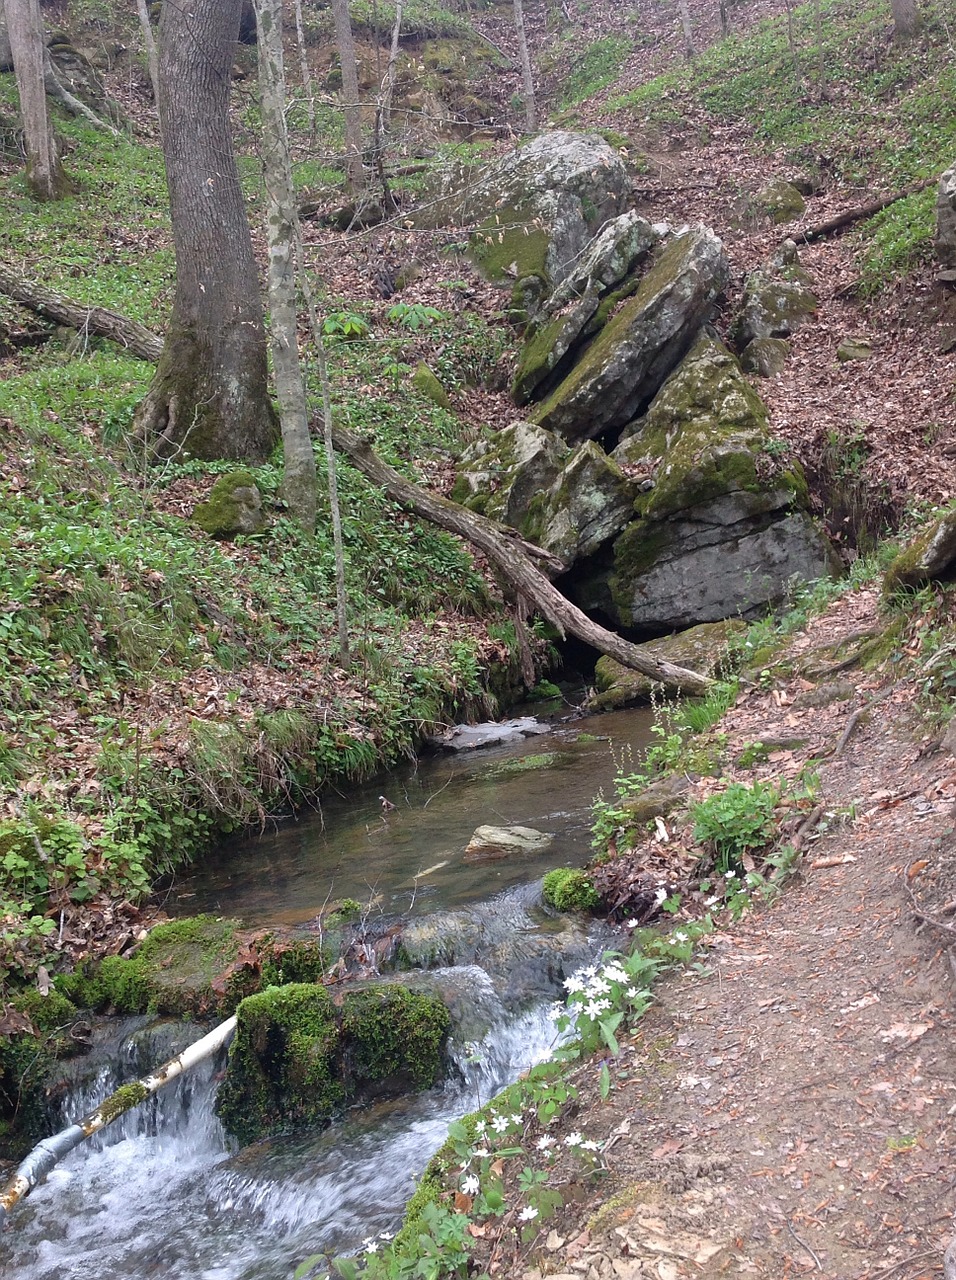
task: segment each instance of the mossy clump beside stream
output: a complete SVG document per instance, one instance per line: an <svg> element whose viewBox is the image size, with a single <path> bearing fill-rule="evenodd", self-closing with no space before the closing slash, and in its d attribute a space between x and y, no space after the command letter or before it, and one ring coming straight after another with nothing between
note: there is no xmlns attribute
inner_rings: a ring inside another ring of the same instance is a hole
<svg viewBox="0 0 956 1280"><path fill-rule="evenodd" d="M356 1100L396 1096L429 1088L444 1075L444 1054L450 1022L448 1011L438 999L392 984L380 984L345 993L338 1005L326 987L309 983L297 983L264 991L241 1002L237 1011L237 1029L215 1109L227 1130L243 1144L280 1132L325 1126L342 1107Z"/></svg>

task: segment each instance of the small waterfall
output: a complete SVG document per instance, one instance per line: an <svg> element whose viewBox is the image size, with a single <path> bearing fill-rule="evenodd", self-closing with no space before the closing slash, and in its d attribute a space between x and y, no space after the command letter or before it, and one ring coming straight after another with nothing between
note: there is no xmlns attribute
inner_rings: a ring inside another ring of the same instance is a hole
<svg viewBox="0 0 956 1280"><path fill-rule="evenodd" d="M480 1104L552 1051L555 1034L546 1001L513 1013L505 1009L484 969L472 965L429 972L428 980L458 993L476 1017L455 1025L469 1035L478 1021L489 1028L477 1042L453 1031L452 1056L462 1077L424 1095L354 1111L323 1133L271 1140L234 1154L212 1110L220 1063L205 1063L70 1155L15 1213L12 1229L0 1241L0 1273L23 1280L148 1280L285 1280L300 1260L319 1251L341 1252L359 1247L363 1238L395 1226L425 1164L444 1139L449 1122ZM83 1113L122 1082L166 1057L197 1031L167 1024L129 1036L113 1055L114 1066L103 1066L70 1097L69 1116Z"/></svg>

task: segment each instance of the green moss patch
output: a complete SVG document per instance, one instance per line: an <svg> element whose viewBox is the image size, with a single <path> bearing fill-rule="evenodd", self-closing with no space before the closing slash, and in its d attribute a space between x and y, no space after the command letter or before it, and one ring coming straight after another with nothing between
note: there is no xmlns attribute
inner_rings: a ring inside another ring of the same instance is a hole
<svg viewBox="0 0 956 1280"><path fill-rule="evenodd" d="M545 874L542 884L542 893L544 901L559 911L588 911L597 909L600 905L601 899L588 875L583 870L570 868L559 868Z"/></svg>
<svg viewBox="0 0 956 1280"><path fill-rule="evenodd" d="M442 1078L449 1021L448 1010L435 998L385 983L346 993L338 1007L325 987L313 984L296 984L264 991L241 1002L237 1010L237 1028L216 1109L227 1130L243 1144L277 1132L325 1126L340 1108L357 1098L386 1097L427 1088Z"/></svg>

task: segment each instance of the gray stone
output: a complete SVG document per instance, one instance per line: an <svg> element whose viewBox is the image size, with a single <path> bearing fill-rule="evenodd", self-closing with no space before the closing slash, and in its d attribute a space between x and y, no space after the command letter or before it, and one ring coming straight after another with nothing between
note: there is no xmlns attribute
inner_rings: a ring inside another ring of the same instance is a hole
<svg viewBox="0 0 956 1280"><path fill-rule="evenodd" d="M932 581L952 581L956 576L956 511L950 511L943 514L905 548L890 565L884 577L883 589L884 595L891 595L901 590L916 589Z"/></svg>
<svg viewBox="0 0 956 1280"><path fill-rule="evenodd" d="M571 450L558 436L532 424L518 422L465 452L453 494L455 499L519 531L523 537L561 559L567 567L591 555L622 531L630 518L637 489L617 464L592 441Z"/></svg>
<svg viewBox="0 0 956 1280"><path fill-rule="evenodd" d="M945 268L956 268L956 164L945 171L940 178L937 195L935 249L938 260Z"/></svg>
<svg viewBox="0 0 956 1280"><path fill-rule="evenodd" d="M602 298L622 282L647 256L666 231L664 226L652 226L632 211L608 222L595 237L566 278L541 305L539 314L529 329L513 385L513 394L517 404L524 404L534 397L538 398L552 386L570 351L584 337L592 337L597 327L589 323L597 316Z"/></svg>
<svg viewBox="0 0 956 1280"><path fill-rule="evenodd" d="M745 630L746 624L737 618L724 621L701 624L683 632L648 642L640 647L648 657L658 662L668 662L707 675L717 674L727 657L730 637ZM605 655L598 659L595 670L595 681L598 692L588 699L587 708L595 711L608 710L651 701L655 691L660 692L661 686L643 674L626 667Z"/></svg>
<svg viewBox="0 0 956 1280"><path fill-rule="evenodd" d="M634 499L635 518L614 543L612 567L600 567L575 584L575 600L582 608L600 609L624 628L674 630L760 610L783 596L791 579L813 580L828 570L827 546L804 510L807 489L799 467L784 463L765 449L769 438L766 410L729 352L714 339L704 335L656 398L647 415L612 455L626 467L639 468L653 476L654 486Z"/></svg>
<svg viewBox="0 0 956 1280"><path fill-rule="evenodd" d="M767 378L779 376L785 366L791 345L786 339L769 338L756 338L749 342L741 356L741 365L746 372Z"/></svg>
<svg viewBox="0 0 956 1280"><path fill-rule="evenodd" d="M475 750L486 747L518 742L526 737L549 733L550 727L531 717L523 717L507 721L455 726L441 734L435 735L426 739L430 745L455 752Z"/></svg>
<svg viewBox="0 0 956 1280"><path fill-rule="evenodd" d="M267 518L263 508L261 494L251 473L242 469L221 475L215 483L206 502L197 504L192 513L194 522L213 538L227 540L242 534L248 535L260 532L267 526Z"/></svg>
<svg viewBox="0 0 956 1280"><path fill-rule="evenodd" d="M783 339L792 335L817 309L817 299L801 277L791 268L788 273L794 278L786 278L778 272L761 271L752 273L746 283L741 311L734 330L738 348L745 349L753 340L770 338Z"/></svg>
<svg viewBox="0 0 956 1280"><path fill-rule="evenodd" d="M722 243L710 229L695 225L677 233L659 249L636 291L606 325L570 373L542 404L534 416L536 422L570 440L592 438L623 426L648 403L692 343L730 277Z"/></svg>
<svg viewBox="0 0 956 1280"><path fill-rule="evenodd" d="M777 225L797 218L805 212L806 206L803 196L793 183L781 178L776 178L767 183L756 193L754 200L757 206Z"/></svg>
<svg viewBox="0 0 956 1280"><path fill-rule="evenodd" d="M867 360L873 355L873 349L868 340L859 338L849 337L844 339L839 343L836 354L838 362L844 363L854 360Z"/></svg>
<svg viewBox="0 0 956 1280"><path fill-rule="evenodd" d="M464 862L495 861L526 855L543 853L553 841L553 836L533 829L520 826L497 827L483 824L477 828L464 851L463 858Z"/></svg>
<svg viewBox="0 0 956 1280"><path fill-rule="evenodd" d="M451 198L449 211L463 223L475 226L470 242L476 263L491 279L521 281L528 277L541 277L552 287L565 279L599 227L622 212L631 186L622 158L600 136L567 132L544 133L494 162L463 185L461 191Z"/></svg>

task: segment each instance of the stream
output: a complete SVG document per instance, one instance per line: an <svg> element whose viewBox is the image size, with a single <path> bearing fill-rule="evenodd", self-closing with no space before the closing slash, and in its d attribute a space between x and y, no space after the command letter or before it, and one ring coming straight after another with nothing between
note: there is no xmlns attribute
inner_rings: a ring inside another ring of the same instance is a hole
<svg viewBox="0 0 956 1280"><path fill-rule="evenodd" d="M424 980L440 991L451 1011L454 1078L426 1094L354 1110L322 1133L274 1139L236 1152L214 1116L213 1103L221 1062L205 1063L74 1151L14 1213L0 1244L0 1276L28 1280L147 1280L287 1280L302 1259L316 1253L354 1251L366 1238L397 1227L416 1178L446 1135L448 1122L482 1104L528 1067L550 1056L555 1034L548 1007L561 993L560 980L615 938L606 925L557 918L541 906L538 879L548 868L587 861L593 796L641 757L649 736L650 713L625 712L556 726L544 734L465 755L438 755L325 799L320 812L224 850L169 890L166 905L171 915L209 911L236 916L248 925L305 924L331 898L355 897L383 919L401 912L421 938L441 937L441 946L422 946ZM112 1090L178 1052L203 1032L195 1025L117 1019L100 1032L91 1052L66 1064L69 1085L63 1123L90 1110ZM478 824L530 826L555 836L548 852L501 862L463 864L462 850ZM382 794L396 807L383 813Z"/></svg>

